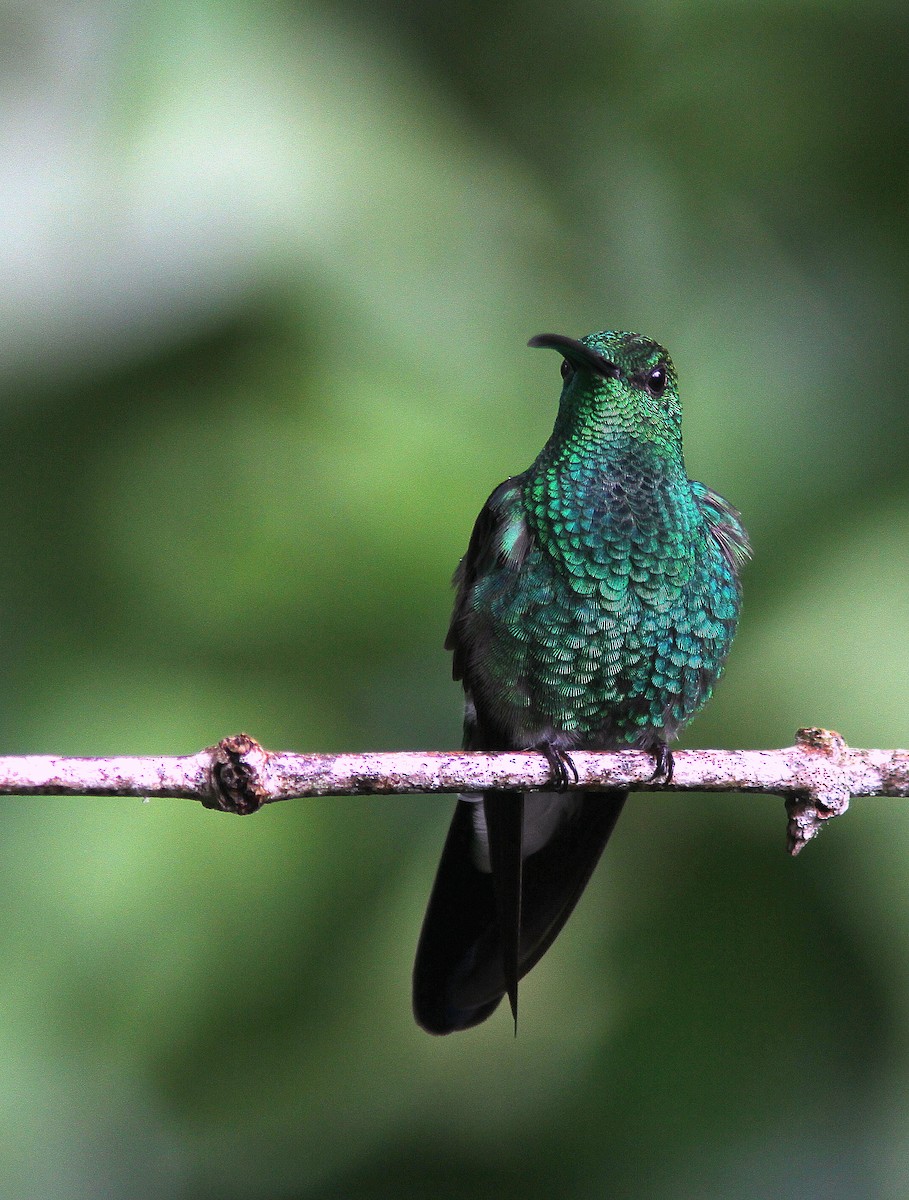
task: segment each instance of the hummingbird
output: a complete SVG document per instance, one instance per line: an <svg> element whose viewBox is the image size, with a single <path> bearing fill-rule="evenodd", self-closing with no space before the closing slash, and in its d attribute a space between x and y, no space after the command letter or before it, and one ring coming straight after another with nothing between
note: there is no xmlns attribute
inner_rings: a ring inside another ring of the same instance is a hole
<svg viewBox="0 0 909 1200"><path fill-rule="evenodd" d="M590 792L579 789L571 751L638 748L654 757L653 782L671 781L673 762L669 744L710 696L727 656L741 609L740 569L751 553L738 511L709 487L688 478L683 460L679 393L674 365L663 346L634 332L601 331L578 340L559 334L539 334L528 343L560 354L562 389L553 432L533 464L495 488L481 511L453 581L457 593L445 647L453 653L453 677L463 683L465 702L463 746L471 751L536 750L546 757L552 782L544 792L499 791L458 797L418 943L413 980L413 1011L418 1024L433 1035L467 1029L487 1019L507 994L516 1032L519 981L550 947L578 902L622 811L628 792L618 789Z"/></svg>

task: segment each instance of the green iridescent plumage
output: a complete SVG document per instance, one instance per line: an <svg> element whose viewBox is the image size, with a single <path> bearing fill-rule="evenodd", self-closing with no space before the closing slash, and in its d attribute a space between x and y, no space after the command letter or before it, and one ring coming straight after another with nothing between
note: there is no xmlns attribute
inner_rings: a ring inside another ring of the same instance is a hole
<svg viewBox="0 0 909 1200"><path fill-rule="evenodd" d="M477 520L467 553L456 574L457 599L447 642L466 693L465 746L476 749L537 748L548 756L558 784L567 782L572 748L607 749L631 744L656 753L658 770L672 767L667 745L710 695L734 635L741 600L737 572L750 550L736 511L709 489L688 479L682 456L680 407L674 368L664 348L638 334L601 332L580 341L544 334L530 344L555 348L564 356L562 399L552 435L533 465L495 490ZM573 907L621 809L623 793L569 793L558 803L548 796L495 795L460 801L423 930L415 971L415 1012L422 1025L437 1033L483 1020L507 991L516 1013L517 981L549 946ZM450 865L467 854L474 870Z"/></svg>

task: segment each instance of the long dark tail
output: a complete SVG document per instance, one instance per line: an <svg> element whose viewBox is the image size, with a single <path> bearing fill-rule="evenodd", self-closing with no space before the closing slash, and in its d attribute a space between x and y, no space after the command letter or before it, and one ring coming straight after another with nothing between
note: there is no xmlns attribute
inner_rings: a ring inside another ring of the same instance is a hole
<svg viewBox="0 0 909 1200"><path fill-rule="evenodd" d="M492 873L477 866L473 812L476 802L459 800L444 848L418 945L413 980L413 1007L417 1022L430 1033L443 1034L473 1026L487 1019L507 993L516 1019L518 981L535 965L565 925L601 855L623 807L627 792L615 791L570 793L574 807L543 845L521 860L522 829L546 797L530 794L523 798L524 821L514 793L490 793L484 796Z"/></svg>
<svg viewBox="0 0 909 1200"><path fill-rule="evenodd" d="M523 866L524 793L519 792L491 793L483 794L483 806L488 844L502 972L516 1031L518 1014L518 983L520 978Z"/></svg>

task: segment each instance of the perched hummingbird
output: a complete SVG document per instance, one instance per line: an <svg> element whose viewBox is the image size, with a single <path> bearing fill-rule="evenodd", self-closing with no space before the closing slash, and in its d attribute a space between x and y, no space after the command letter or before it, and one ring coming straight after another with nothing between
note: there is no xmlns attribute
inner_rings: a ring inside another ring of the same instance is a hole
<svg viewBox="0 0 909 1200"><path fill-rule="evenodd" d="M454 580L457 591L446 647L453 652L453 674L465 690L464 747L471 750L535 749L546 755L555 791L542 793L494 792L459 798L441 859L417 950L412 988L417 1023L435 1035L467 1028L486 1020L507 993L516 1027L519 982L552 944L580 897L622 810L627 792L566 790L575 773L570 751L637 747L655 756L654 779L671 780L672 757L668 744L710 696L731 644L740 609L739 569L751 553L737 510L709 488L688 478L683 461L680 404L674 367L663 347L636 333L603 331L578 340L550 333L531 338L529 345L559 351L563 384L554 432L531 467L497 486L480 513Z"/></svg>

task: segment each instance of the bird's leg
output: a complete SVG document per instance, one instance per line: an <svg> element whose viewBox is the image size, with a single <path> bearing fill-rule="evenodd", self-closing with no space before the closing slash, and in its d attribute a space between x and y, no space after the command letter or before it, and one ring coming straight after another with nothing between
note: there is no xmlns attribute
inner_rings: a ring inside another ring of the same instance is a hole
<svg viewBox="0 0 909 1200"><path fill-rule="evenodd" d="M672 752L665 740L659 739L645 748L654 756L655 769L646 782L650 783L659 782L667 785L672 781L674 769L674 761Z"/></svg>
<svg viewBox="0 0 909 1200"><path fill-rule="evenodd" d="M556 791L561 792L566 791L571 781L577 784L579 779L578 772L568 752L547 742L539 747L540 752L545 756L551 771L552 783Z"/></svg>

